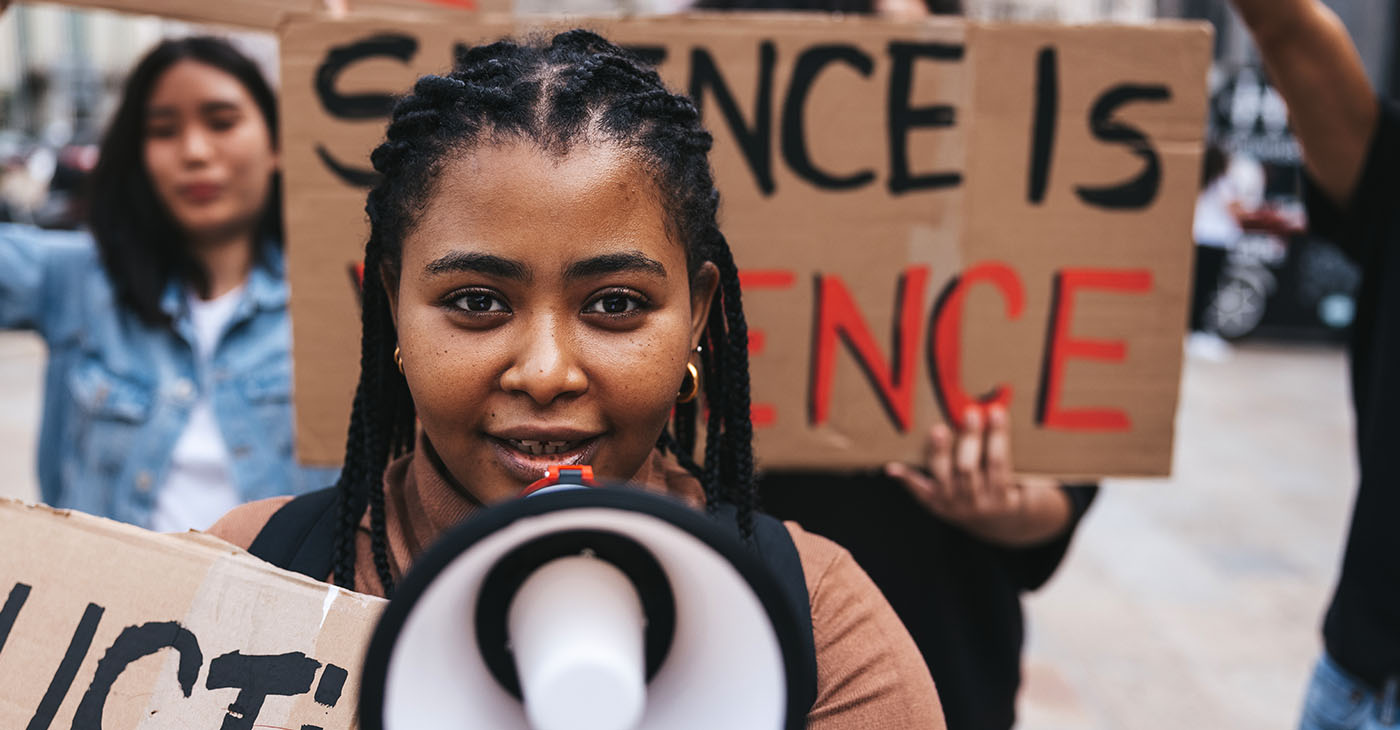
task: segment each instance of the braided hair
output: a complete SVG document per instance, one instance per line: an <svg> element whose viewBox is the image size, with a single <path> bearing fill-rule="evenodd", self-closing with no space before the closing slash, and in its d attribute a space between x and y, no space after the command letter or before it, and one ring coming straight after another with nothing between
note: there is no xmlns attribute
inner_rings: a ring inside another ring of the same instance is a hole
<svg viewBox="0 0 1400 730"><path fill-rule="evenodd" d="M700 479L710 509L724 502L736 506L741 533L751 536L756 501L747 346L748 338L735 262L715 219L719 198L707 156L712 142L691 99L669 92L654 69L633 55L590 31L572 30L545 40L518 43L508 40L460 50L451 74L423 76L394 108L384 142L370 155L379 178L365 205L372 230L365 249L362 319L361 374L353 403L343 470L338 482L334 580L347 589L354 586L357 526L367 506L370 513L373 562L386 595L392 595L382 476L390 460L413 450L416 419L410 392L393 358L397 337L383 280L398 280L403 241L433 193L433 182L446 162L480 145L522 140L561 156L577 146L606 143L634 156L659 190L670 234L684 245L692 283L706 261L719 270L719 288L703 333L701 355L703 392L708 409L703 462L694 461L700 410L695 402L677 404L672 424L658 438L658 448L675 453L680 463Z"/></svg>

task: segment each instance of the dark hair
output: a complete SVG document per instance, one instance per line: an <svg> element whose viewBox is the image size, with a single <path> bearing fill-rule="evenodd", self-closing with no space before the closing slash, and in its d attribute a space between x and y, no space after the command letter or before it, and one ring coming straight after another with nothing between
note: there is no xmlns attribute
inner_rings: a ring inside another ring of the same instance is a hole
<svg viewBox="0 0 1400 730"><path fill-rule="evenodd" d="M798 11L835 12L862 15L875 15L875 0L700 0L694 6L700 9L734 11ZM922 0L931 15L962 15L962 0Z"/></svg>
<svg viewBox="0 0 1400 730"><path fill-rule="evenodd" d="M240 82L258 106L275 148L277 141L277 116L275 96L255 64L226 41L215 37L190 37L162 41L139 62L127 79L121 103L104 136L91 183L89 224L119 302L149 324L163 324L170 318L159 308L162 294L170 278L181 278L202 293L208 290L208 272L193 255L184 236L154 188L144 162L147 104L161 76L179 61L192 60L230 74ZM279 176L275 174L257 236L281 246L281 218Z"/></svg>
<svg viewBox="0 0 1400 730"><path fill-rule="evenodd" d="M397 337L388 304L384 279L397 280L403 241L434 190L433 185L445 161L478 145L522 140L561 156L577 145L607 143L636 158L658 188L673 237L683 245L692 279L706 261L719 268L719 287L704 332L701 356L704 392L709 411L703 466L695 463L697 403L676 405L673 434L664 428L657 447L671 451L701 482L710 508L724 502L737 506L741 531L750 536L755 502L746 325L735 263L716 222L718 199L708 158L712 141L690 99L667 90L655 70L628 52L589 31L573 30L552 38L519 44L508 40L462 50L450 75L423 77L394 108L385 140L370 158L380 177L365 206L372 227L364 259L361 371L348 432L345 463L338 485L339 524L336 541L335 582L353 588L356 526L368 502L375 568L387 596L394 583L389 569L382 476L390 459L414 449L415 409L405 381L397 370L393 354Z"/></svg>
<svg viewBox="0 0 1400 730"><path fill-rule="evenodd" d="M1202 176L1201 185L1202 189L1207 188L1227 171L1229 164L1229 156L1221 144L1212 141L1206 147L1202 162Z"/></svg>

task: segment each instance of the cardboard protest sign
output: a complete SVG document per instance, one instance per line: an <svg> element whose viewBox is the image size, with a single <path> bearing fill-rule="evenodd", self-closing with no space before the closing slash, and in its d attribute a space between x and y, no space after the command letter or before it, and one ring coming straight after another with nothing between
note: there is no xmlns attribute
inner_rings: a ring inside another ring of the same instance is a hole
<svg viewBox="0 0 1400 730"><path fill-rule="evenodd" d="M722 198L721 223L741 269L750 334L758 455L767 467L857 467L916 457L926 427L979 403L1005 402L1012 413L1017 468L1057 474L1165 474L1169 470L1191 258L1191 213L1198 182L1211 39L1207 26L1067 27L758 16L696 16L587 22L588 26L656 61L664 79L695 97L717 142L712 157ZM474 16L470 24L294 20L282 28L283 143L300 455L311 463L336 463L341 457L358 364L358 313L349 267L363 256L369 151L381 140L392 99L419 75L448 69L455 47L529 30L522 21Z"/></svg>
<svg viewBox="0 0 1400 730"><path fill-rule="evenodd" d="M306 14L326 9L326 0L234 0L230 2L211 2L207 0L40 0L50 3L164 17L191 22L209 23L255 29L273 30L290 14ZM348 12L422 11L463 10L510 11L510 0L345 0Z"/></svg>
<svg viewBox="0 0 1400 730"><path fill-rule="evenodd" d="M201 534L162 535L105 519L0 500L0 728L103 728L110 730L169 728L221 728L225 730L353 728L363 650L385 602L274 568L223 542Z"/></svg>

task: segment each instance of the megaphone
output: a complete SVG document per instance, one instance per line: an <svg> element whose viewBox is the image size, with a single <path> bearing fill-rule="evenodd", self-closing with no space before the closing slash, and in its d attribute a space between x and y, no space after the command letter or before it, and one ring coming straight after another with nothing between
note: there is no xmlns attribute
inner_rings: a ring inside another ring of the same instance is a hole
<svg viewBox="0 0 1400 730"><path fill-rule="evenodd" d="M772 572L733 529L669 498L618 485L589 488L552 484L528 496L485 509L451 530L419 557L397 588L370 641L361 684L360 723L367 730L428 730L466 728L557 730L769 730L805 727L807 707L801 698L804 642L810 662L810 625L793 619L795 609Z"/></svg>

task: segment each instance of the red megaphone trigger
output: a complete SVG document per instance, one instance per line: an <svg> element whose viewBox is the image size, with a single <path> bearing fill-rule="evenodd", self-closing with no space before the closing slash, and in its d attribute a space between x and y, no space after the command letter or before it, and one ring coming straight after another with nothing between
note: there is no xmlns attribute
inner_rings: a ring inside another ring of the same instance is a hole
<svg viewBox="0 0 1400 730"><path fill-rule="evenodd" d="M571 484L592 487L597 485L594 481L593 471L589 465L568 466L552 465L547 468L545 476L525 488L518 496L524 497L540 489L561 484Z"/></svg>

